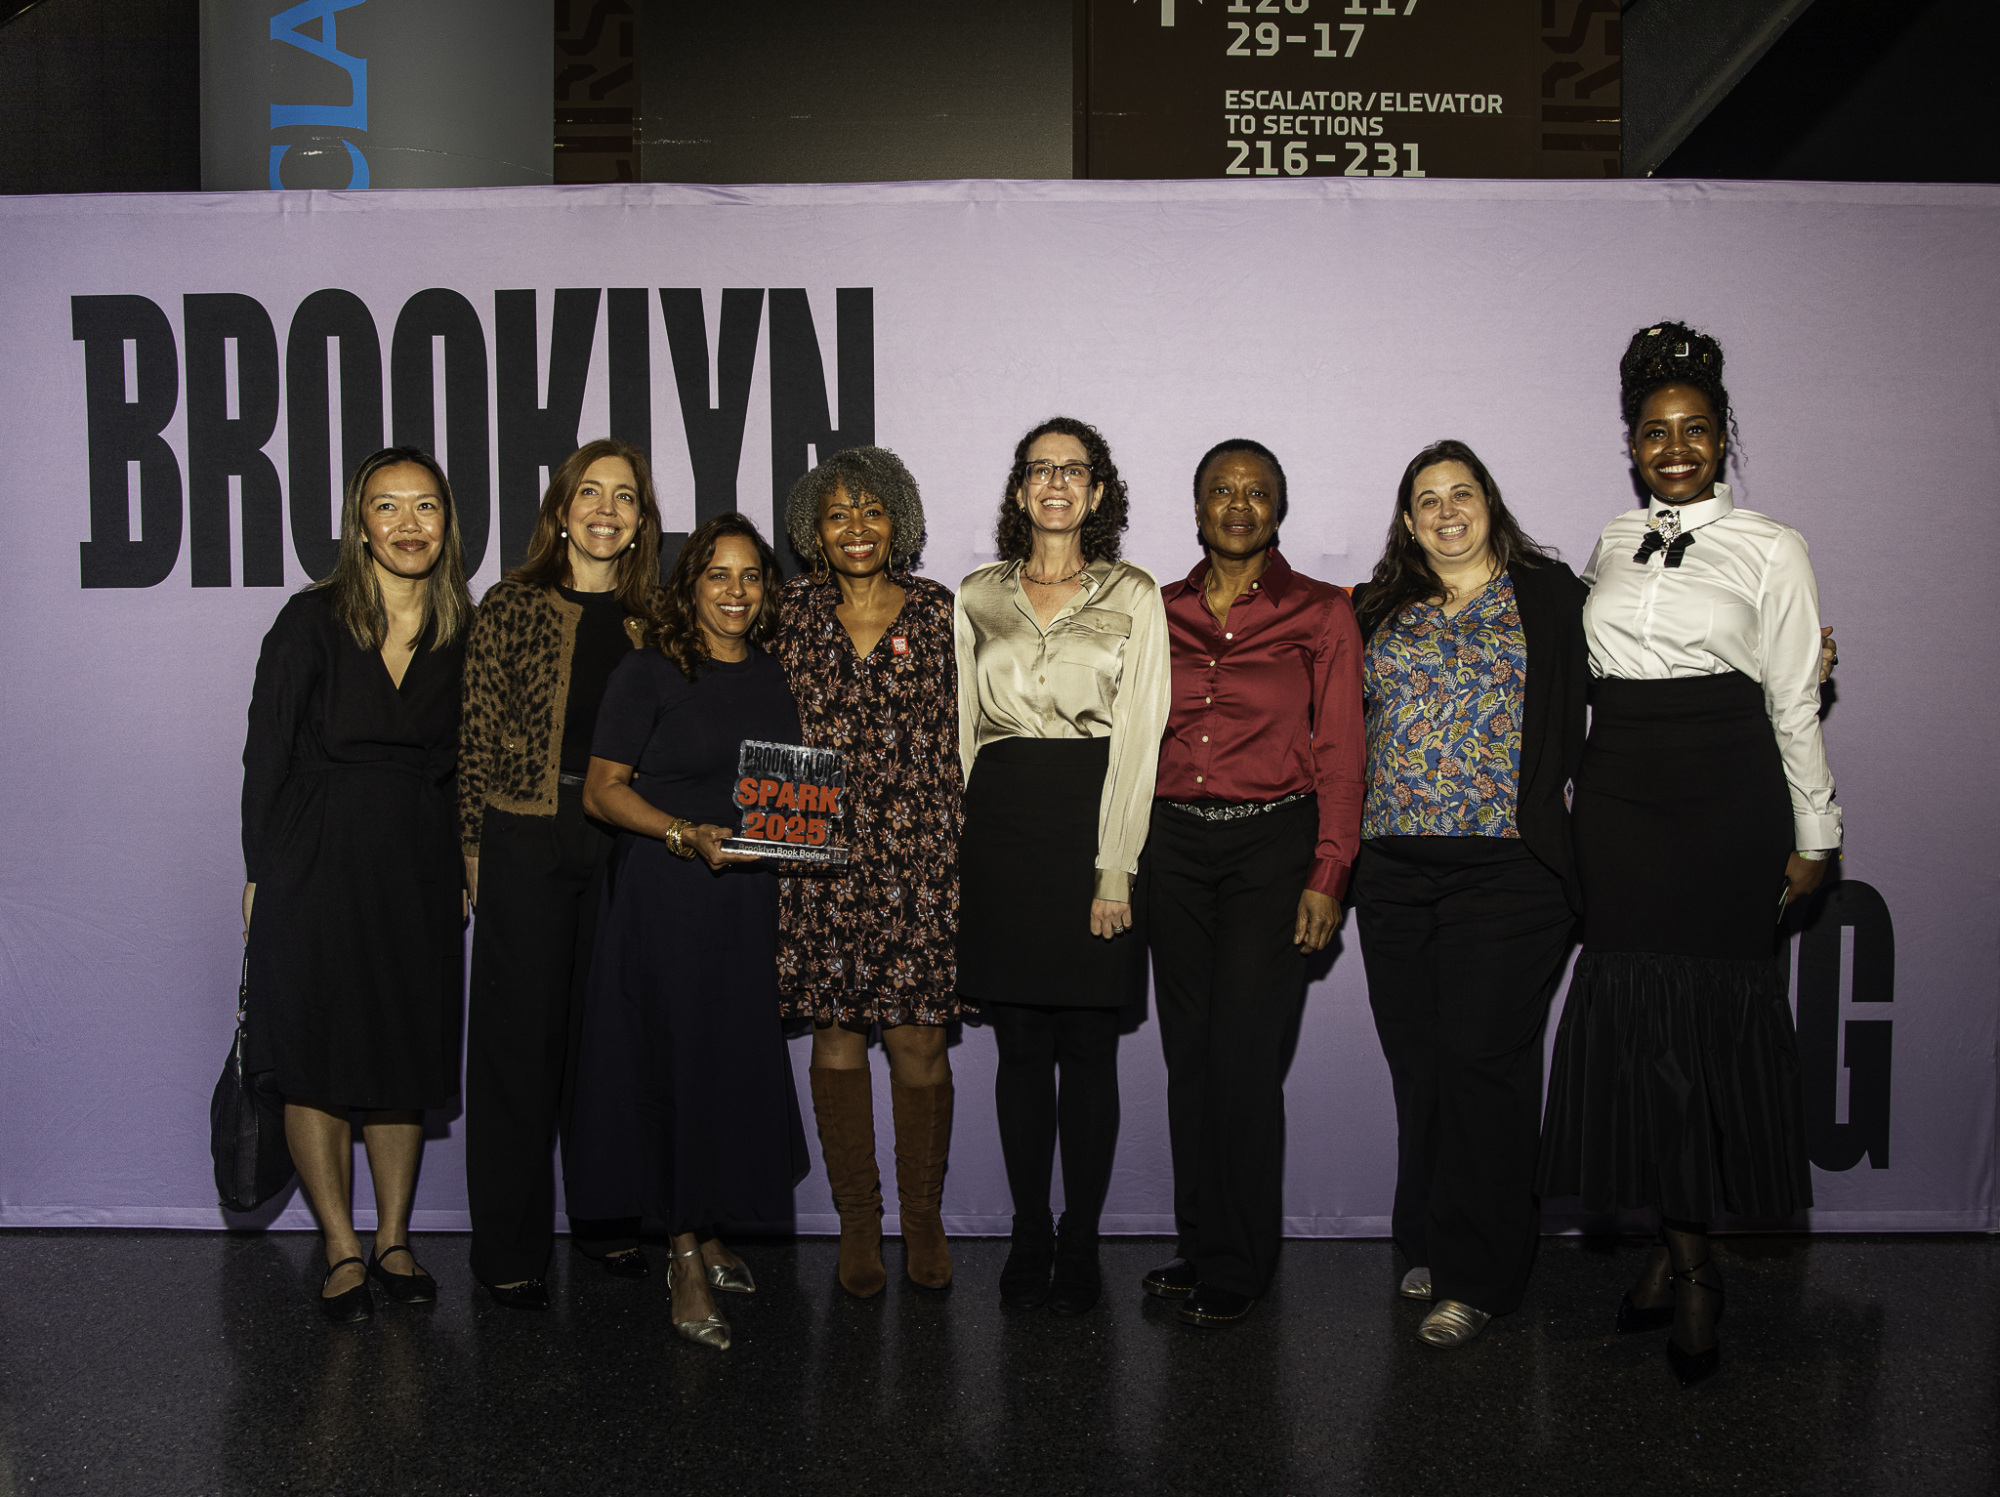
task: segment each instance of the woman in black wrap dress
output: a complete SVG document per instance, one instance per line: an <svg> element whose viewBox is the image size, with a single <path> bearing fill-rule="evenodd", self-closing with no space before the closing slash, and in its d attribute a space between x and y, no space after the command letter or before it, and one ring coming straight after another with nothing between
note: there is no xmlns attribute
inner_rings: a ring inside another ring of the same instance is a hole
<svg viewBox="0 0 2000 1497"><path fill-rule="evenodd" d="M263 642L249 714L242 803L250 1070L272 1072L286 1100L287 1141L326 1241L322 1309L337 1322L370 1316L369 1277L399 1302L429 1302L436 1288L407 1247L407 1230L423 1139L422 1112L450 1105L458 1093L465 883L454 830L454 779L464 638L472 613L449 486L434 460L416 448L393 448L365 459L345 487L339 560L332 576L288 601ZM377 1214L374 1256L363 1264L351 1216L352 1150L349 1111L361 1111Z"/></svg>

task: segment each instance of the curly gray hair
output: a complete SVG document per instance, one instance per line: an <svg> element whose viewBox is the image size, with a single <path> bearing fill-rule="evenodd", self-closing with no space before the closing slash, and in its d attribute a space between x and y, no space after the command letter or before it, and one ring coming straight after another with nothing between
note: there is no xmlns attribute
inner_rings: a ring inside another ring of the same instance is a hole
<svg viewBox="0 0 2000 1497"><path fill-rule="evenodd" d="M926 539L925 516L917 482L896 454L884 447L864 446L839 451L803 475L790 489L785 508L785 532L802 566L810 572L820 564L819 518L822 501L843 483L852 497L872 497L886 508L892 525L890 565L897 571L908 571L916 565Z"/></svg>

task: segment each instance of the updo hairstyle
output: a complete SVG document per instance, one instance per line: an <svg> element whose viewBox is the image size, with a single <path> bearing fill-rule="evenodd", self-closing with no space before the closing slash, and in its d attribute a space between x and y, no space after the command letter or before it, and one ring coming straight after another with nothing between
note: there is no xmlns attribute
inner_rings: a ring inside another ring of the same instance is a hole
<svg viewBox="0 0 2000 1497"><path fill-rule="evenodd" d="M1684 324L1669 321L1635 332L1620 362L1621 407L1628 438L1635 432L1645 401L1658 390L1671 384L1685 384L1702 392L1713 405L1718 423L1728 430L1733 444L1736 433L1729 396L1723 381L1724 354L1717 340Z"/></svg>

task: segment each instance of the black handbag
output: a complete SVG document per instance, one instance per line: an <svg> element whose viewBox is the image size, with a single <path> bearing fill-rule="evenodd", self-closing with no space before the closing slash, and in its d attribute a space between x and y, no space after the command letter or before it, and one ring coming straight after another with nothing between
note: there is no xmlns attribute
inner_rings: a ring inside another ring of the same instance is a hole
<svg viewBox="0 0 2000 1497"><path fill-rule="evenodd" d="M220 1207L238 1213L251 1211L282 1191L296 1173L285 1136L284 1099L275 1086L273 1072L251 1073L246 1070L248 959L247 951L240 983L236 1034L211 1100L211 1149Z"/></svg>

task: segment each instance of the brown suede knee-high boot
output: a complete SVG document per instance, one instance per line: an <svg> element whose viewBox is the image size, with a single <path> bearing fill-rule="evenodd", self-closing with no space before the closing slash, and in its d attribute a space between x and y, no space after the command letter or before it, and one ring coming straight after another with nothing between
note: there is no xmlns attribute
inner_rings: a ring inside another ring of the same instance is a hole
<svg viewBox="0 0 2000 1497"><path fill-rule="evenodd" d="M887 1282L881 1254L882 1201L875 1145L870 1070L810 1068L809 1073L816 1120L831 1191L841 1222L838 1278L845 1291L866 1299L881 1293Z"/></svg>
<svg viewBox="0 0 2000 1497"><path fill-rule="evenodd" d="M940 1216L942 1189L947 1166L953 1111L954 1089L949 1074L943 1082L927 1087L906 1086L891 1079L899 1203L908 1277L922 1288L943 1289L950 1284L954 1268Z"/></svg>

